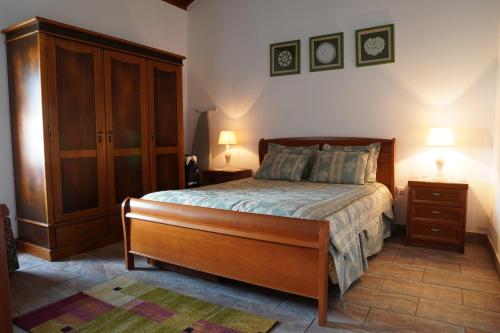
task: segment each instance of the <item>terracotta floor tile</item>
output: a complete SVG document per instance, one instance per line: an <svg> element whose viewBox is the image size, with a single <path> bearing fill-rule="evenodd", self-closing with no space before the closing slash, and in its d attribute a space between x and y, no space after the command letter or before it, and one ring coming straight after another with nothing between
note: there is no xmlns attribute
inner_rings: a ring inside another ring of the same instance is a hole
<svg viewBox="0 0 500 333"><path fill-rule="evenodd" d="M500 312L500 294L493 294L482 292L464 289L463 292L464 305L468 307L473 307L496 312Z"/></svg>
<svg viewBox="0 0 500 333"><path fill-rule="evenodd" d="M331 332L340 333L374 333L359 327L361 325L352 324L348 324L333 322L329 320L323 328L319 326L316 319L309 327L305 333L333 333ZM273 330L270 332L275 333L275 331ZM288 333L290 332L285 332Z"/></svg>
<svg viewBox="0 0 500 333"><path fill-rule="evenodd" d="M402 265L414 267L414 268L427 269L443 271L455 272L459 273L461 270L460 264L451 263L442 261L434 260L426 258L421 258L410 256L411 257L406 256L398 255L395 258L394 263Z"/></svg>
<svg viewBox="0 0 500 333"><path fill-rule="evenodd" d="M462 264L461 267L461 273L468 276L477 277L486 279L499 280L498 274L497 273L493 266L491 268L482 266L478 266L473 264Z"/></svg>
<svg viewBox="0 0 500 333"><path fill-rule="evenodd" d="M415 247L407 246L403 244L398 244L397 246L395 245L394 244L392 248L389 246L388 250L397 255L409 257L423 258L427 258L430 250L422 247Z"/></svg>
<svg viewBox="0 0 500 333"><path fill-rule="evenodd" d="M426 298L454 304L462 304L462 290L457 288L442 286L416 281L393 279L388 278L383 283L381 290L385 292L401 294Z"/></svg>
<svg viewBox="0 0 500 333"><path fill-rule="evenodd" d="M379 263L383 263L392 264L394 260L395 256L395 254L386 254L388 253L379 252L379 253L369 258L369 264Z"/></svg>
<svg viewBox="0 0 500 333"><path fill-rule="evenodd" d="M457 274L426 270L424 274L423 281L440 285L448 286L487 292L491 293L500 294L500 281L489 280L476 278L473 278L459 274Z"/></svg>
<svg viewBox="0 0 500 333"><path fill-rule="evenodd" d="M370 289L376 289L376 290L380 289L384 280L384 276L372 274L365 274L361 277L360 277L353 287L360 287Z"/></svg>
<svg viewBox="0 0 500 333"><path fill-rule="evenodd" d="M339 303L334 305L333 309L329 309L328 314L328 320L336 323L355 324L361 324L365 318L370 308L366 306L355 304L349 302L345 302L345 306L346 307L342 308Z"/></svg>
<svg viewBox="0 0 500 333"><path fill-rule="evenodd" d="M418 306L416 315L420 317L447 322L452 324L483 330L487 332L500 332L500 314L492 312L456 305L424 299L420 299Z"/></svg>
<svg viewBox="0 0 500 333"><path fill-rule="evenodd" d="M418 318L413 316L397 313L390 311L372 308L363 324L365 328L375 332L395 332L400 333L404 332L441 333L464 333L464 329L463 327L423 318Z"/></svg>
<svg viewBox="0 0 500 333"><path fill-rule="evenodd" d="M428 259L436 260L441 261L458 264L471 264L488 267L493 267L493 263L486 247L482 245L474 246L478 244L466 244L465 253L452 252L448 251L444 251L434 252L428 255Z"/></svg>
<svg viewBox="0 0 500 333"><path fill-rule="evenodd" d="M466 328L466 333L488 333L486 332L481 330L470 328Z"/></svg>
<svg viewBox="0 0 500 333"><path fill-rule="evenodd" d="M396 294L386 293L370 289L359 288L355 288L348 291L345 296L345 301L355 304L384 309L391 310L396 312L414 315L418 301L418 297Z"/></svg>
<svg viewBox="0 0 500 333"><path fill-rule="evenodd" d="M371 265L369 264L369 268L368 272L379 274L384 274L391 277L399 278L417 281L421 281L424 271L423 269L416 268L398 265L392 264L388 264L376 263Z"/></svg>

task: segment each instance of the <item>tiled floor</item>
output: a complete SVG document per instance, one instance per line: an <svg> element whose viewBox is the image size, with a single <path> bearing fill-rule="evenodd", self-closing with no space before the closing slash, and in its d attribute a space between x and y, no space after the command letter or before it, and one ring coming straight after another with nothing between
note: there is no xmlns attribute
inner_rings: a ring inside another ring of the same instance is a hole
<svg viewBox="0 0 500 333"><path fill-rule="evenodd" d="M345 309L339 305L338 294L334 288L330 292L329 328L319 328L315 319L316 313L316 302L304 298L231 281L213 282L149 267L144 260L137 259L139 269L129 272L124 269L122 261L122 249L120 244L110 246L92 251L61 262L49 263L24 254L20 256L21 270L13 274L11 278L14 317L119 276L124 275L215 303L275 318L282 323L272 332L307 332L311 333L332 332L457 332L467 333L500 332L500 283L486 248L481 245L467 244L465 254L404 246L400 240L392 239L387 242L382 251L369 262L370 270L352 287L345 297Z"/></svg>

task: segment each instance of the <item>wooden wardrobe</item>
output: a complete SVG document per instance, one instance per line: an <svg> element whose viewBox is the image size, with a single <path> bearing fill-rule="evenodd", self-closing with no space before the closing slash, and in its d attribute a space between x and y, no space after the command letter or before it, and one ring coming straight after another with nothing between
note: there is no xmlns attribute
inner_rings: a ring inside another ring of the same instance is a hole
<svg viewBox="0 0 500 333"><path fill-rule="evenodd" d="M22 250L49 260L55 260L101 246L120 241L122 237L120 207L126 197L139 197L151 191L182 188L184 184L183 141L182 66L185 57L37 17L2 31L6 36L13 153L19 241Z"/></svg>

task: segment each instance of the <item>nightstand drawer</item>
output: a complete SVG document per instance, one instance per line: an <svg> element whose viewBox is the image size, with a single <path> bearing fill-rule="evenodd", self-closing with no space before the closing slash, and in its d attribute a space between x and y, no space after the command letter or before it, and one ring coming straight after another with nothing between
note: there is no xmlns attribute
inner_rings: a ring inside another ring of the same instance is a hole
<svg viewBox="0 0 500 333"><path fill-rule="evenodd" d="M450 244L462 244L462 234L461 227L455 226L446 225L429 223L425 223L418 221L411 221L413 222L409 225L410 229L410 239L415 240L420 240Z"/></svg>
<svg viewBox="0 0 500 333"><path fill-rule="evenodd" d="M202 185L210 185L223 183L242 179L252 177L252 169L215 169L213 170L203 170L201 173L201 181Z"/></svg>
<svg viewBox="0 0 500 333"><path fill-rule="evenodd" d="M464 208L459 208L438 206L418 205L410 205L410 218L421 219L429 220L427 222L446 224L463 225L464 213Z"/></svg>
<svg viewBox="0 0 500 333"><path fill-rule="evenodd" d="M417 204L440 205L444 206L465 207L465 191L453 189L449 189L428 187L412 187L410 192L412 202Z"/></svg>

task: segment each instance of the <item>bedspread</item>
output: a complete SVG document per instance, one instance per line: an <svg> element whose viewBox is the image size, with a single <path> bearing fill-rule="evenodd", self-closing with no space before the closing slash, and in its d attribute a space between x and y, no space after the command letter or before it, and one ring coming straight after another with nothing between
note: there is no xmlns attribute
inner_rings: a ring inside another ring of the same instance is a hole
<svg viewBox="0 0 500 333"><path fill-rule="evenodd" d="M382 213L392 219L392 194L382 183L371 183L362 185L330 184L306 182L296 182L247 178L242 180L186 190L177 190L156 192L145 195L142 199L164 202L245 212L313 220L326 220L330 222L330 252L335 264L340 289L343 294L352 282L359 278L367 268L367 256L377 252L381 242L370 241L374 238L381 237L381 224L373 221L380 221Z"/></svg>

